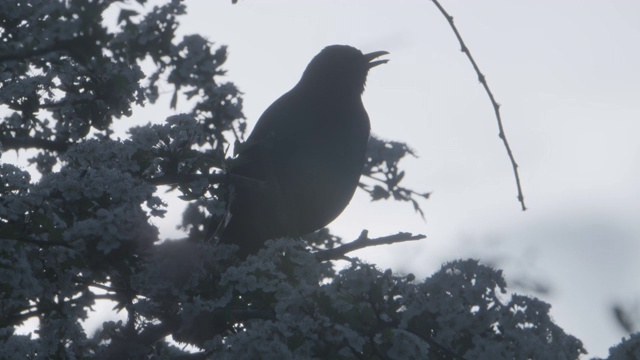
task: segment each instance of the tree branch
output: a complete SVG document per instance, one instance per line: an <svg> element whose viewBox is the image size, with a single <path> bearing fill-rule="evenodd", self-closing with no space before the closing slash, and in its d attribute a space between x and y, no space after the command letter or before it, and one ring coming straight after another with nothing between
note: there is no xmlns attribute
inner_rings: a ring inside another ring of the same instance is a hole
<svg viewBox="0 0 640 360"><path fill-rule="evenodd" d="M69 143L38 138L22 137L0 136L0 141L1 147L5 150L13 150L35 148L60 152L66 151L70 145Z"/></svg>
<svg viewBox="0 0 640 360"><path fill-rule="evenodd" d="M373 246L383 245L425 239L427 236L420 234L415 235L405 232L400 232L396 234L377 238L375 239L368 239L368 230L363 230L359 237L354 241L343 245L336 248L324 250L316 253L315 256L318 261L336 260L342 257L349 252L368 247Z"/></svg>
<svg viewBox="0 0 640 360"><path fill-rule="evenodd" d="M502 141L507 152L512 166L516 182L518 194L518 200L521 204L521 207L524 212L527 209L525 205L517 164L505 134L499 109L500 105L496 101L493 94L488 85L485 77L480 70L454 23L453 19L440 4L438 0L432 0L435 5L446 18L455 34L461 46L461 51L464 52L470 61L477 75L480 82L483 86L490 99L493 106L499 129L499 137Z"/></svg>
<svg viewBox="0 0 640 360"><path fill-rule="evenodd" d="M227 175L228 174L222 173L214 173L209 175L195 174L168 174L156 177L151 178L147 180L150 184L155 185L169 185L179 183L186 183L200 180L206 178L209 183L220 183L224 181Z"/></svg>

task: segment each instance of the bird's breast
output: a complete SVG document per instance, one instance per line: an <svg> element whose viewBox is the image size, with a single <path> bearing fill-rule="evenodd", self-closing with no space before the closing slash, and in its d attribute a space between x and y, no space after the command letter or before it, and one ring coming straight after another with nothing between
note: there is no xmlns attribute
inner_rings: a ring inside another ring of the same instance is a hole
<svg viewBox="0 0 640 360"><path fill-rule="evenodd" d="M284 197L285 207L292 212L287 215L298 228L295 232L301 234L314 231L325 226L336 218L349 203L357 187L364 163L369 133L369 122L367 114L362 107L361 111L351 111L333 112L333 116L322 110L317 112L323 116L310 116L314 121L309 121L300 131L299 142L293 151L283 158L279 170Z"/></svg>

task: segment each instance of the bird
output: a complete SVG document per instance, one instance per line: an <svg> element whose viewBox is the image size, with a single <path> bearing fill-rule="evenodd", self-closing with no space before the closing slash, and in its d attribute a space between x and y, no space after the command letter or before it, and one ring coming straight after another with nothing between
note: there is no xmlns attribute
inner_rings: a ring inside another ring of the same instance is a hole
<svg viewBox="0 0 640 360"><path fill-rule="evenodd" d="M349 203L357 187L366 159L366 151L370 133L370 121L361 99L369 69L389 61L378 57L390 54L386 51L377 51L365 54L353 47L346 45L332 45L324 48L310 62L296 85L270 105L260 117L246 141L236 146L236 154L228 168L229 202L227 215L216 231L220 243L236 244L239 248L237 255L242 258L260 251L266 240L282 237L299 237L323 228L339 216Z"/></svg>

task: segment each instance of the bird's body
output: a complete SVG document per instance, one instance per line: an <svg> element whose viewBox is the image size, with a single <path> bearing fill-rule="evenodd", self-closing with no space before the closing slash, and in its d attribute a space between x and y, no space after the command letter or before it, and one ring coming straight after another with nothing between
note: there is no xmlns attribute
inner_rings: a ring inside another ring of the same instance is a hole
<svg viewBox="0 0 640 360"><path fill-rule="evenodd" d="M230 218L222 234L221 242L239 244L241 257L256 252L267 239L285 236L300 236L322 228L335 219L349 203L358 184L364 163L370 128L369 119L361 100L361 95L369 68L387 61L370 61L387 52L380 52L364 55L358 50L347 46L335 45L326 48L312 60L297 85L277 100L263 113L247 140L241 147L230 169Z"/></svg>

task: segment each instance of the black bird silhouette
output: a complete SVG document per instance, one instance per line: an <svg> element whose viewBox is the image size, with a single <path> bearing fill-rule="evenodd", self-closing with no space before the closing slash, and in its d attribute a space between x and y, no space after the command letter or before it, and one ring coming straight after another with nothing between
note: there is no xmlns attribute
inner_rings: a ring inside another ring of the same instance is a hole
<svg viewBox="0 0 640 360"><path fill-rule="evenodd" d="M218 229L222 231L221 242L237 244L240 248L238 255L244 257L259 250L267 239L286 236L297 237L322 228L335 219L349 203L356 189L364 164L370 129L369 119L361 99L368 71L373 67L389 61L375 59L389 52L381 51L364 54L355 48L344 45L333 45L325 48L310 62L297 85L273 103L262 115L245 143L238 146L237 155L229 168L230 205L226 223Z"/></svg>

